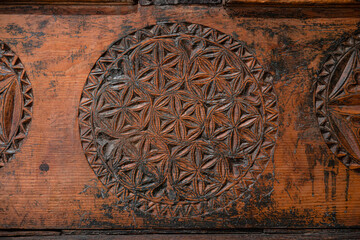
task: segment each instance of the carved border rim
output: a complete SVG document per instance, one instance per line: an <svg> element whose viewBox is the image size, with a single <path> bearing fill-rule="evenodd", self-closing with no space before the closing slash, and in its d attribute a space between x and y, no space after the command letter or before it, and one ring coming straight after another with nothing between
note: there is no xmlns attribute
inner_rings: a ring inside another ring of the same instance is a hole
<svg viewBox="0 0 360 240"><path fill-rule="evenodd" d="M320 70L316 79L314 96L313 100L315 108L315 113L321 134L330 151L335 155L337 159L341 161L345 166L351 169L360 169L360 162L350 155L347 151L343 146L334 132L327 113L327 105L325 97L324 98L323 93L327 91L327 87L330 82L333 73L336 69L337 65L342 58L358 45L360 46L360 32L356 30L356 32L341 39L341 42L333 46L336 49L331 51L327 56L325 62L321 66ZM323 136L328 133L328 138Z"/></svg>
<svg viewBox="0 0 360 240"><path fill-rule="evenodd" d="M161 23L140 29L125 36L114 42L101 56L94 65L85 83L83 91L80 98L79 115L79 127L81 142L85 155L90 166L101 182L119 198L122 193L117 191L122 187L120 185L106 168L105 164L97 158L97 150L92 138L91 107L95 97L94 93L101 79L115 60L132 45L137 44L147 39L165 35L188 34L192 35L197 34L203 38L225 46L243 61L251 59L255 62L250 68L246 66L257 82L264 99L268 100L263 107L265 111L264 126L264 139L262 147L270 155L266 162L257 164L251 172L247 172L241 181L244 186L246 186L245 191L241 192L237 191L233 188L229 190L231 197L227 196L219 196L219 202L225 201L228 202L221 207L215 207L211 200L202 203L198 203L200 209L204 210L206 204L212 211L195 214L189 214L185 211L178 210L184 206L170 206L167 204L155 203L156 207L151 207L151 214L149 208L147 199L140 199L133 194L136 201L136 206L129 206L147 214L156 215L161 218L163 212L168 211L173 218L184 217L196 217L210 214L228 207L234 202L243 196L255 183L267 166L269 162L273 160L278 124L277 97L273 88L272 77L265 77L266 73L253 54L247 48L243 42L234 39L228 35L209 27L198 24L187 23L182 22L180 23ZM146 35L144 30L152 33L152 36ZM219 39L218 35L223 35ZM174 216L174 213L179 215ZM119 199L121 201L126 199Z"/></svg>
<svg viewBox="0 0 360 240"><path fill-rule="evenodd" d="M7 146L1 154L2 159L3 163L9 162L13 156L19 149L27 135L30 125L32 117L33 95L32 87L20 58L15 54L7 44L0 40L0 51L3 51L2 57L5 57L16 74L19 82L23 100L22 107L22 116L18 125L17 133L13 135L11 140Z"/></svg>

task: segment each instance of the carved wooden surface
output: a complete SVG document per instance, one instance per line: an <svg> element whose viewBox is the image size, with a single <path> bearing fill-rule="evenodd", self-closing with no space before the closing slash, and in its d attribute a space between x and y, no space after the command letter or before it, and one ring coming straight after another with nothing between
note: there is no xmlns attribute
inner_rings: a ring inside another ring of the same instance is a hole
<svg viewBox="0 0 360 240"><path fill-rule="evenodd" d="M0 4L9 5L13 5L11 4L18 5L35 5L33 6L40 5L45 5L43 4L52 5L64 4L71 5L122 5L126 5L135 4L136 2L132 0L0 0Z"/></svg>
<svg viewBox="0 0 360 240"><path fill-rule="evenodd" d="M139 0L139 4L144 6L153 5L167 5L186 4L208 4L212 5L217 4L223 4L223 1L221 0Z"/></svg>
<svg viewBox="0 0 360 240"><path fill-rule="evenodd" d="M61 6L45 9L25 7L0 7L0 36L25 66L34 96L31 123L26 139L11 161L0 169L0 225L3 229L164 229L170 230L191 229L290 228L360 227L360 173L356 170L359 159L359 116L358 112L359 74L358 11L351 9L329 14L312 9L299 11L307 17L266 15L266 10L197 6L157 7L114 6L99 12L90 7L92 14L86 14L86 9ZM19 104L4 100L7 109L19 109ZM8 129L18 116L9 121L7 113L3 120Z"/></svg>
<svg viewBox="0 0 360 240"><path fill-rule="evenodd" d="M211 28L195 24L170 24L158 25L139 30L115 43L96 63L89 76L82 95L79 115L81 139L86 157L98 177L110 189L129 207L134 206L144 212L158 216L175 217L183 217L209 214L228 205L237 200L253 185L272 159L277 129L277 118L276 99L271 82L272 77L266 73L251 52L244 46L230 37Z"/></svg>
<svg viewBox="0 0 360 240"><path fill-rule="evenodd" d="M24 67L20 60L12 50L4 43L0 40L0 167L1 167L10 160L15 152L17 152L28 132L29 125L31 121L33 98L31 84L24 69Z"/></svg>
<svg viewBox="0 0 360 240"><path fill-rule="evenodd" d="M328 6L334 4L334 5L343 6L348 4L351 5L355 5L359 4L359 1L355 0L227 0L226 3L229 4L253 4L262 5L266 4L271 5L285 6L290 5L317 5Z"/></svg>
<svg viewBox="0 0 360 240"><path fill-rule="evenodd" d="M332 52L329 58L322 68L317 81L317 85L315 97L315 103L320 129L327 144L331 150L337 157L341 161L352 169L356 169L360 168L360 56L359 52L360 46L360 34L356 34L347 39L338 46L336 50Z"/></svg>
<svg viewBox="0 0 360 240"><path fill-rule="evenodd" d="M149 5L156 4L154 5L193 4L242 4L240 5L255 4L260 6L269 5L276 5L281 7L295 5L317 5L324 6L335 5L339 6L350 5L358 5L360 1L354 0L227 0L223 1L219 0L139 0L138 2L142 5ZM102 5L107 4L113 5L124 4L136 4L138 1L130 0L51 0L1 0L0 4L8 5L15 4L31 5L46 4L52 5L53 4L94 4Z"/></svg>

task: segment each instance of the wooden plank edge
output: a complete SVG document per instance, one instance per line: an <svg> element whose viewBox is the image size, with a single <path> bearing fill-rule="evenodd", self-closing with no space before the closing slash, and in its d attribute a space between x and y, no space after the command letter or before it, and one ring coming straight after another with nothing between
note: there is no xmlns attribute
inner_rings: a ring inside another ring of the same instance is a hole
<svg viewBox="0 0 360 240"><path fill-rule="evenodd" d="M58 0L54 1L46 0L37 0L33 1L29 0L14 0L8 1L4 0L0 0L0 6L3 5L27 5L31 6L38 5L95 5L99 6L120 5L133 5L137 4L137 0Z"/></svg>
<svg viewBox="0 0 360 240"><path fill-rule="evenodd" d="M311 6L322 6L320 7L327 6L360 6L360 1L356 0L225 0L225 4L228 5L249 5L256 6L254 5L263 6L267 6L288 7Z"/></svg>
<svg viewBox="0 0 360 240"><path fill-rule="evenodd" d="M62 235L46 236L42 235L32 236L9 236L5 239L98 239L102 239L106 240L111 239L124 239L141 240L145 239L160 240L178 240L193 239L197 240L220 239L224 240L237 239L249 240L270 239L278 240L287 239L306 239L310 240L325 239L359 239L360 235L360 232L344 233L339 233L330 232L326 233L319 233L321 234L313 233L291 234L277 234L255 233L245 233L237 234L239 233L230 234L232 233L220 234L149 234L127 235L116 235L104 233L102 234L92 234L66 235L60 234Z"/></svg>

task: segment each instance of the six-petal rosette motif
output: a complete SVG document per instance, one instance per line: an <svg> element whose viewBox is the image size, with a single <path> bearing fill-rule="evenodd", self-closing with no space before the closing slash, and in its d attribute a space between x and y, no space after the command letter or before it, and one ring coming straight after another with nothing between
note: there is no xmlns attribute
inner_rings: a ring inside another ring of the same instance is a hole
<svg viewBox="0 0 360 240"><path fill-rule="evenodd" d="M112 45L97 62L89 75L82 94L79 113L82 144L88 161L101 181L117 195L121 201L143 212L160 216L175 217L203 215L225 207L236 200L252 186L272 158L277 128L277 118L276 101L271 81L271 76L266 73L252 54L243 44L222 33L210 28L195 24L180 23L182 24L161 24L142 29L121 39Z"/></svg>

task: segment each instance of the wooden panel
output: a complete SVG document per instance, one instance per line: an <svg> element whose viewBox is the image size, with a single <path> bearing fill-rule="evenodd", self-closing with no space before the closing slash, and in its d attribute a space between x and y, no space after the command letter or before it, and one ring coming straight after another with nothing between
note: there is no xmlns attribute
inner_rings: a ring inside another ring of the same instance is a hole
<svg viewBox="0 0 360 240"><path fill-rule="evenodd" d="M247 4L268 5L276 5L280 6L303 5L338 5L342 6L349 5L358 5L360 1L354 0L227 0L226 3L231 4Z"/></svg>
<svg viewBox="0 0 360 240"><path fill-rule="evenodd" d="M212 5L217 4L221 4L224 2L221 0L140 0L139 3L139 4L144 6L151 5L169 5L186 4L207 4Z"/></svg>
<svg viewBox="0 0 360 240"><path fill-rule="evenodd" d="M72 5L119 5L130 4L134 4L137 2L130 0L50 0L34 0L36 1L28 0L0 0L0 4L9 5L13 4L18 5L44 5L42 4L53 5L63 4Z"/></svg>
<svg viewBox="0 0 360 240"><path fill-rule="evenodd" d="M138 1L144 5L149 5L153 4L157 5L178 4L218 4L222 3L233 4L248 4L271 5L277 5L281 4L281 6L302 5L347 5L351 4L352 5L359 4L358 0L229 0L225 1L215 0L151 0L145 1ZM136 3L136 1L128 0L56 0L52 1L46 0L38 0L34 1L28 0L2 0L0 3L7 4L29 4L33 5L44 4L97 4L101 5L106 4L117 4Z"/></svg>
<svg viewBox="0 0 360 240"><path fill-rule="evenodd" d="M93 7L56 7L2 6L0 17L0 36L11 56L0 53L12 63L1 75L18 68L14 56L19 57L32 87L31 122L21 146L12 152L12 157L0 170L0 228L5 229L154 229L173 230L188 229L217 230L247 228L297 228L360 227L359 161L358 88L359 41L358 24L360 18L358 9L346 9L342 11L307 9L292 17L277 11L277 15L262 15L268 9L230 8L199 6L151 6L145 7L123 6L109 6L99 12ZM19 120L18 112L27 107L27 87L8 85L5 91L13 93L1 100L6 106L0 121L5 137L16 136L13 128ZM15 101L21 97L24 103L21 107ZM18 72L18 84L25 81Z"/></svg>
<svg viewBox="0 0 360 240"><path fill-rule="evenodd" d="M0 42L1 55L0 66L0 100L0 129L1 155L0 168L13 157L13 155L20 147L28 132L28 130L32 117L32 112L33 96L31 84L25 71L22 63L18 56L4 43Z"/></svg>
<svg viewBox="0 0 360 240"><path fill-rule="evenodd" d="M53 232L44 232L34 231L33 234L39 234L37 235L32 235L31 232L20 232L8 232L7 239L38 239L42 240L49 239L99 239L111 240L115 239L126 240L138 240L149 239L153 240L157 239L161 240L166 239L174 240L185 239L193 239L197 240L212 239L226 239L224 240L237 239L251 240L276 239L282 240L293 239L303 239L305 238L310 240L321 239L359 239L359 233L355 231L325 231L321 232L311 231L306 231L302 233L263 233L259 232L245 233L227 233L223 234L219 233L209 234L198 234L194 233L180 234L136 234L132 236L123 234L116 234L116 231L95 232L83 231L68 233L64 233L60 235Z"/></svg>

